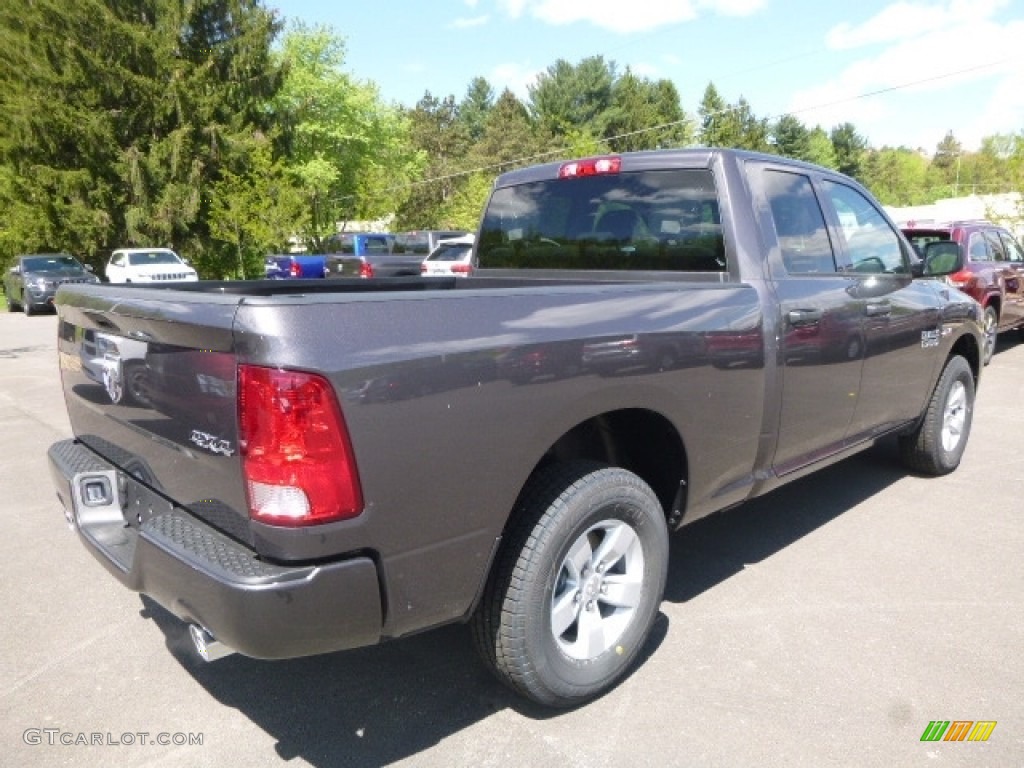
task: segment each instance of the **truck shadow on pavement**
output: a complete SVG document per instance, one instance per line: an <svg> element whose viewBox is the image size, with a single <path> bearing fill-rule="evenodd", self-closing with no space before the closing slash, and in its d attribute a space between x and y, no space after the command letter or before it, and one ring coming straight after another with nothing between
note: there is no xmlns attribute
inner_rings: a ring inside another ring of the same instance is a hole
<svg viewBox="0 0 1024 768"><path fill-rule="evenodd" d="M560 715L523 701L496 681L477 659L468 629L462 625L446 627L375 647L290 661L262 662L235 655L207 665L193 653L185 625L144 596L143 616L153 619L165 635L168 647L185 670L220 703L238 710L277 741L275 749L282 760L302 759L315 766L383 766L419 754L497 712L510 708L528 719L541 720ZM748 503L694 523L672 537L667 601L680 604L716 586L751 563L764 560L905 476L892 447L884 444ZM670 635L669 618L661 613L637 666L642 665ZM463 755L479 754L479 744Z"/></svg>

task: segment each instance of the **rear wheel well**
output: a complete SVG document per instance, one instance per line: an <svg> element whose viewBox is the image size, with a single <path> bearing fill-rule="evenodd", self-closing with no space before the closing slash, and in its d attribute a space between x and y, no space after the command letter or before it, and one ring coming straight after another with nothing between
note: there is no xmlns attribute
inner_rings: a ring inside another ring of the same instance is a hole
<svg viewBox="0 0 1024 768"><path fill-rule="evenodd" d="M586 459L629 470L644 480L656 494L671 528L678 524L685 506L685 484L687 465L684 445L675 427L660 414L641 409L627 409L601 414L579 424L556 441L531 473L531 478L540 469L551 464Z"/></svg>

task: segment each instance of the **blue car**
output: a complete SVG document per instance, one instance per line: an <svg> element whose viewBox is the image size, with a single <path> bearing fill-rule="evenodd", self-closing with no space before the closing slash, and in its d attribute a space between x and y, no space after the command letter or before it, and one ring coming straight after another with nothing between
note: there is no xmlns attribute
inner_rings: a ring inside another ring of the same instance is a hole
<svg viewBox="0 0 1024 768"><path fill-rule="evenodd" d="M265 260L265 278L272 279L317 278L324 278L326 274L326 260L323 255L311 254L279 254L277 255L268 255Z"/></svg>

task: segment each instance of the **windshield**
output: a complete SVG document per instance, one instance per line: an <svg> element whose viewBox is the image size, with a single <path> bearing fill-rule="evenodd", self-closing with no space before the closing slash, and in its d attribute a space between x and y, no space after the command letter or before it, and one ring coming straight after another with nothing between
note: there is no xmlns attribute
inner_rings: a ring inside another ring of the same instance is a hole
<svg viewBox="0 0 1024 768"><path fill-rule="evenodd" d="M613 174L533 182L495 190L486 210L479 237L478 256L481 267L538 269L726 271L725 249L713 175L706 170L672 170Z"/></svg>
<svg viewBox="0 0 1024 768"><path fill-rule="evenodd" d="M74 257L68 256L49 256L45 257L34 257L25 259L23 263L25 272L53 272L68 269L83 269L82 265Z"/></svg>
<svg viewBox="0 0 1024 768"><path fill-rule="evenodd" d="M153 252L135 253L129 255L129 263L133 266L140 266L162 264L172 264L176 265L181 264L180 260L174 253L167 251L151 251Z"/></svg>

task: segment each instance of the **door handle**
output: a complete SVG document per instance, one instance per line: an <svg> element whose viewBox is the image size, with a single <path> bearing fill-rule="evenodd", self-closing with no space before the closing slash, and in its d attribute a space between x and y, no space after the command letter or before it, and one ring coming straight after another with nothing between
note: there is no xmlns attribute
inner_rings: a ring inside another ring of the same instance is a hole
<svg viewBox="0 0 1024 768"><path fill-rule="evenodd" d="M892 308L890 302L882 302L878 303L868 303L865 308L865 312L868 317L876 317L887 316L891 314Z"/></svg>
<svg viewBox="0 0 1024 768"><path fill-rule="evenodd" d="M794 309L787 312L787 319L790 324L794 326L803 326L817 324L823 319L823 311L819 309Z"/></svg>

